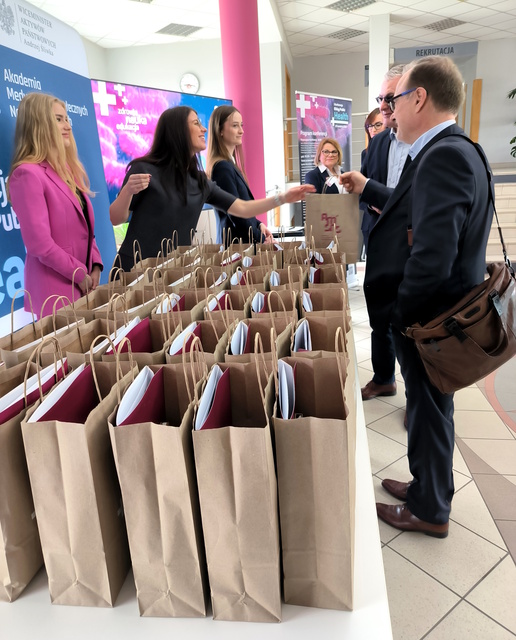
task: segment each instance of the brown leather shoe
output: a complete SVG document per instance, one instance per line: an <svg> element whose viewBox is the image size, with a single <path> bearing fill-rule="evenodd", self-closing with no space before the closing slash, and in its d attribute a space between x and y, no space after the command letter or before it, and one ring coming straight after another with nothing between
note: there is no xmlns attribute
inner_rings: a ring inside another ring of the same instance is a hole
<svg viewBox="0 0 516 640"><path fill-rule="evenodd" d="M396 498L403 501L407 501L407 490L411 482L401 482L390 479L384 479L381 484L384 489L390 494Z"/></svg>
<svg viewBox="0 0 516 640"><path fill-rule="evenodd" d="M377 515L382 520L393 527L403 531L420 532L433 537L439 538L443 538L447 537L448 533L449 524L432 524L419 519L410 512L407 504L397 505L389 505L381 503L376 503Z"/></svg>
<svg viewBox="0 0 516 640"><path fill-rule="evenodd" d="M397 391L397 387L396 382L386 385L381 385L377 384L371 380L361 390L362 400L368 400L375 397L382 396L392 396L396 395Z"/></svg>

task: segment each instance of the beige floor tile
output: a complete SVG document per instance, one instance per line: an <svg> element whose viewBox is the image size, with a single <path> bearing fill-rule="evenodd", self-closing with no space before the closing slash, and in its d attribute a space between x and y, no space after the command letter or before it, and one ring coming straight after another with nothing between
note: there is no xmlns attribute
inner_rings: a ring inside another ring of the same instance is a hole
<svg viewBox="0 0 516 640"><path fill-rule="evenodd" d="M516 567L509 555L471 592L467 595L466 600L510 630L511 632L516 634Z"/></svg>
<svg viewBox="0 0 516 640"><path fill-rule="evenodd" d="M513 483L514 484L516 484L516 475L505 475L506 479Z"/></svg>
<svg viewBox="0 0 516 640"><path fill-rule="evenodd" d="M358 368L359 380L360 387L364 386L371 380L372 376L372 369L368 369L367 362L362 362Z"/></svg>
<svg viewBox="0 0 516 640"><path fill-rule="evenodd" d="M474 386L475 387L467 387L456 392L454 398L454 404L455 410L480 410L489 411L493 409L482 392L478 387Z"/></svg>
<svg viewBox="0 0 516 640"><path fill-rule="evenodd" d="M413 478L410 473L407 456L404 455L388 466L383 468L377 472L376 476L382 480L386 478L402 481L409 481ZM382 489L382 496L390 495ZM387 500L379 500L383 502Z"/></svg>
<svg viewBox="0 0 516 640"><path fill-rule="evenodd" d="M369 425L371 429L395 440L401 444L407 447L407 432L403 423L405 413L404 409L398 409L386 416L375 421Z"/></svg>
<svg viewBox="0 0 516 640"><path fill-rule="evenodd" d="M470 476L467 476L459 472L454 469L453 474L454 472L454 482L455 492L459 491L462 487L472 482L473 482Z"/></svg>
<svg viewBox="0 0 516 640"><path fill-rule="evenodd" d="M360 308L352 308L351 313L353 322L360 324L361 323L369 323L369 317L365 306Z"/></svg>
<svg viewBox="0 0 516 640"><path fill-rule="evenodd" d="M378 398L374 398L363 402L365 421L367 426L388 415L397 413L397 409L393 406L385 403Z"/></svg>
<svg viewBox="0 0 516 640"><path fill-rule="evenodd" d="M485 461L494 470L503 475L516 475L516 440L507 441L493 440L476 440L464 437L463 441L473 452Z"/></svg>
<svg viewBox="0 0 516 640"><path fill-rule="evenodd" d="M481 640L514 640L514 635L494 621L489 618L466 602L463 601L456 606L425 638L425 640L450 640L454 639Z"/></svg>
<svg viewBox="0 0 516 640"><path fill-rule="evenodd" d="M504 423L500 417L493 411L455 410L454 417L456 435L462 438L513 439L510 429Z"/></svg>
<svg viewBox="0 0 516 640"><path fill-rule="evenodd" d="M499 474L475 474L474 478L477 484L479 491L489 508L491 515L495 519L516 521L516 486L505 477Z"/></svg>
<svg viewBox="0 0 516 640"><path fill-rule="evenodd" d="M378 398L380 400L385 403L390 404L399 408L405 408L406 403L405 388L403 381L396 379L397 387L397 394L394 396L385 396Z"/></svg>
<svg viewBox="0 0 516 640"><path fill-rule="evenodd" d="M371 329L363 324L353 325L353 331L355 342L366 340L370 342Z"/></svg>
<svg viewBox="0 0 516 640"><path fill-rule="evenodd" d="M363 361L370 361L370 350L367 348L361 347L360 344L356 345L356 354L357 362L360 363Z"/></svg>
<svg viewBox="0 0 516 640"><path fill-rule="evenodd" d="M453 500L452 511L452 519L506 551L506 546L480 493L475 483L471 482L460 489L456 490Z"/></svg>
<svg viewBox="0 0 516 640"><path fill-rule="evenodd" d="M393 440L371 430L367 428L367 433L370 456L371 466L372 472L375 473L387 467L400 458L405 458L406 448Z"/></svg>
<svg viewBox="0 0 516 640"><path fill-rule="evenodd" d="M449 611L455 606L459 599L456 595L415 566L398 555L388 547L384 547L383 554L386 581L394 640L415 640L420 638L424 635Z"/></svg>
<svg viewBox="0 0 516 640"><path fill-rule="evenodd" d="M466 593L489 571L494 567L499 560L505 556L506 552L455 522L453 520L454 513L452 508L449 536L445 539L436 539L416 533L405 532L390 543L392 548L458 594L462 596Z"/></svg>
<svg viewBox="0 0 516 640"><path fill-rule="evenodd" d="M453 470L458 472L467 477L470 478L472 477L471 473L458 447L456 446L454 447L453 462Z"/></svg>

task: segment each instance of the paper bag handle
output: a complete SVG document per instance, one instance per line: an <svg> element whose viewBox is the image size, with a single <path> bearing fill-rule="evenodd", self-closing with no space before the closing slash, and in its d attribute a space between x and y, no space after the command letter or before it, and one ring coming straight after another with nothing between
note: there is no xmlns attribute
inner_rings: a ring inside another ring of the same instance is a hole
<svg viewBox="0 0 516 640"><path fill-rule="evenodd" d="M14 303L17 296L21 293L28 296L32 318L32 321L34 338L38 337L37 336L36 322L34 314L31 296L29 291L25 289L18 289L15 293L12 299L11 306L11 332L10 336L11 344L11 350L15 349L14 348Z"/></svg>
<svg viewBox="0 0 516 640"><path fill-rule="evenodd" d="M33 358L35 359L36 371L38 378L38 384L41 402L43 399L43 393L41 381L41 371L40 356L42 349L50 344L54 346L54 364L56 379L58 375L57 361L58 357L61 361L61 369L63 373L63 377L65 376L64 367L64 360L60 344L54 336L44 338L38 346L34 349L29 358L26 365L24 379L24 399L25 409L27 406L27 383L29 375L30 364Z"/></svg>

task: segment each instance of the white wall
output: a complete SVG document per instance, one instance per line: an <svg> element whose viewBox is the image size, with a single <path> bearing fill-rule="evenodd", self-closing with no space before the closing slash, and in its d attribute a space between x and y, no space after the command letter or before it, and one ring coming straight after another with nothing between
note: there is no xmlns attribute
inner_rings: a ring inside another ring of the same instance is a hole
<svg viewBox="0 0 516 640"><path fill-rule="evenodd" d="M484 149L491 164L500 163L512 163L516 167L516 161L510 154L510 146L509 142L516 134L516 99L510 100L506 97L509 91L516 88L516 74L514 70L514 63L516 59L516 39L479 41L477 67L477 77L482 79L482 103L481 108L479 141Z"/></svg>

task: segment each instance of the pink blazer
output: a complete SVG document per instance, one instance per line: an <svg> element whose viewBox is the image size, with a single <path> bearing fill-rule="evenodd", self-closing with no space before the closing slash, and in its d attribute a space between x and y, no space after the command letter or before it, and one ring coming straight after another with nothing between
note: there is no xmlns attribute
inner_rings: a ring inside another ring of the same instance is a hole
<svg viewBox="0 0 516 640"><path fill-rule="evenodd" d="M23 240L27 251L24 273L25 287L30 293L35 314L39 317L43 302L52 294L62 295L75 300L82 295L77 285L72 289L71 282L75 269L82 268L75 276L75 281L84 279L84 272L90 273L94 263L102 265L101 256L94 238L94 212L89 198L85 195L91 234L79 203L68 187L46 161L40 164L25 163L17 167L9 179L10 200L19 221ZM49 315L52 311L53 302L49 300L42 315ZM30 310L29 299L25 295L25 309Z"/></svg>

